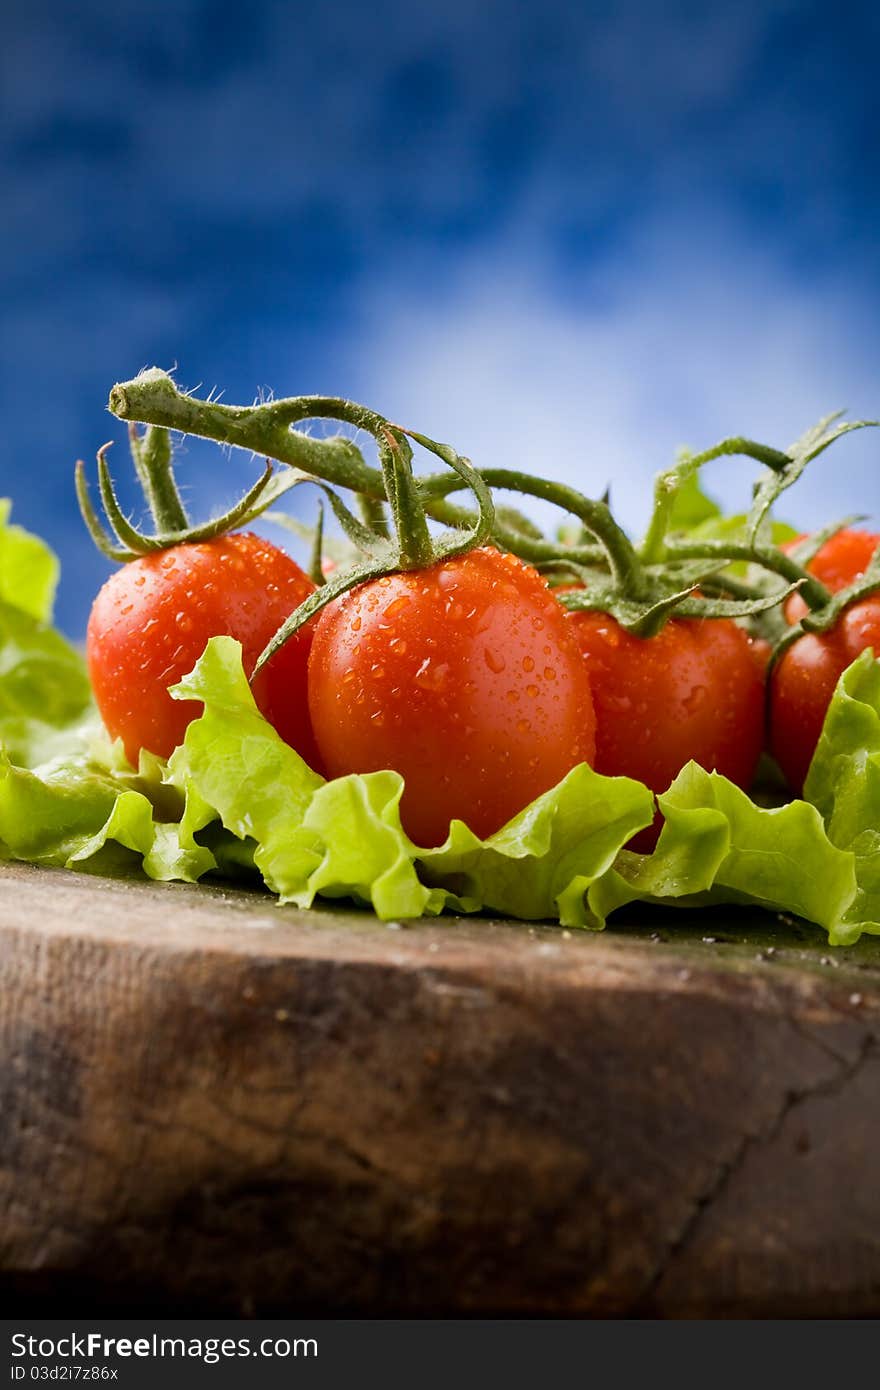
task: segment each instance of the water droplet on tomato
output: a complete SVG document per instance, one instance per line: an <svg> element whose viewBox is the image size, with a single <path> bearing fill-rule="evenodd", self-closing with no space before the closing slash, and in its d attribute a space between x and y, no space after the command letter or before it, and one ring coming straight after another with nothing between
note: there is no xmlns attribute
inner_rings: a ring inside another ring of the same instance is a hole
<svg viewBox="0 0 880 1390"><path fill-rule="evenodd" d="M392 617L402 611L410 602L410 598L408 594L402 594L390 602L384 610L384 617Z"/></svg>
<svg viewBox="0 0 880 1390"><path fill-rule="evenodd" d="M531 728L531 722L527 719L521 719L517 721L517 730L521 733L528 733Z"/></svg>
<svg viewBox="0 0 880 1390"><path fill-rule="evenodd" d="M355 616L351 621L351 629L354 631L359 631L362 625L362 620L360 616Z"/></svg>
<svg viewBox="0 0 880 1390"><path fill-rule="evenodd" d="M522 667L525 672L530 672L534 669L535 663L533 657L526 655L522 661Z"/></svg>
<svg viewBox="0 0 880 1390"><path fill-rule="evenodd" d="M538 695L538 686L533 684L529 684L526 688L526 692L529 697L534 698Z"/></svg>
<svg viewBox="0 0 880 1390"><path fill-rule="evenodd" d="M539 631L543 629L545 625L544 619L538 616L537 616L532 619L532 626L535 631Z"/></svg>
<svg viewBox="0 0 880 1390"><path fill-rule="evenodd" d="M399 638L392 638L389 644L390 649L399 655L403 655L407 649L407 643L405 639Z"/></svg>
<svg viewBox="0 0 880 1390"><path fill-rule="evenodd" d="M445 686L449 671L449 663L433 663L431 657L426 657L423 661L415 674L415 680L422 688L438 692Z"/></svg>
<svg viewBox="0 0 880 1390"><path fill-rule="evenodd" d="M693 714L705 703L708 693L706 687L698 684L683 701L683 706L689 713Z"/></svg>
<svg viewBox="0 0 880 1390"><path fill-rule="evenodd" d="M550 666L546 666L544 669L544 678L549 681L555 680L556 676L556 672L554 668Z"/></svg>
<svg viewBox="0 0 880 1390"><path fill-rule="evenodd" d="M624 713L630 710L632 705L631 699L625 695L615 695L606 693L604 700L604 704L606 708L617 713Z"/></svg>

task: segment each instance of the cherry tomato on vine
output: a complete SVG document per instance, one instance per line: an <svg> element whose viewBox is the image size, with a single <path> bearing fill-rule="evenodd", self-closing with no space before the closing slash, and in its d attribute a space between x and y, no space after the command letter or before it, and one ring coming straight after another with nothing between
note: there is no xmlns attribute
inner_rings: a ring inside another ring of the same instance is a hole
<svg viewBox="0 0 880 1390"><path fill-rule="evenodd" d="M831 630L821 633L806 633L782 654L771 673L769 710L770 724L770 749L793 791L801 792L836 684L844 670L869 645L880 655L880 595L861 598L846 608ZM834 594L859 579L866 570L880 542L879 534L855 529L842 529L825 542L806 568ZM799 594L795 594L784 604L787 622L796 624L809 610ZM804 537L800 537L782 547L789 553Z"/></svg>
<svg viewBox="0 0 880 1390"><path fill-rule="evenodd" d="M688 760L719 772L744 789L751 783L764 742L764 671L766 655L737 624L725 619L670 619L656 635L642 639L626 631L613 617L601 612L571 611L569 620L589 674L596 715L596 770L608 776L625 775L641 781L657 794L666 790ZM630 847L644 851L653 847L660 822L635 836Z"/></svg>
<svg viewBox="0 0 880 1390"><path fill-rule="evenodd" d="M823 633L804 633L782 654L772 671L770 685L770 749L792 789L800 793L821 732L827 710L838 680L848 666L869 646L880 656L880 593L855 601L844 609L833 628Z"/></svg>
<svg viewBox="0 0 880 1390"><path fill-rule="evenodd" d="M827 540L806 567L809 573L815 576L832 592L838 592L856 580L865 572L880 542L880 535L862 530L842 529ZM787 621L792 624L797 622L808 612L807 605L799 594L794 594L786 601L784 610ZM781 547L787 554L805 537L801 536Z"/></svg>
<svg viewBox="0 0 880 1390"><path fill-rule="evenodd" d="M400 814L409 837L422 846L435 846L445 841L452 818L463 819L479 837L492 833L582 761L593 762L594 719L589 680L566 618L539 574L521 560L490 548L480 548L419 570L396 573L368 581L326 607L317 624L309 664L309 700L316 741L328 776L393 768L406 779Z"/></svg>
<svg viewBox="0 0 880 1390"><path fill-rule="evenodd" d="M124 565L107 580L93 604L87 631L87 660L97 705L110 735L122 739L128 759L136 766L141 747L166 758L182 740L187 724L202 711L198 701L174 701L166 690L192 669L212 635L229 635L241 641L245 670L249 672L267 643L291 612L315 587L294 560L269 542L249 533L238 533L199 543L186 543L146 555ZM256 703L271 724L314 767L318 762L308 714L306 669L312 632L308 626L287 643L258 674L252 686Z"/></svg>

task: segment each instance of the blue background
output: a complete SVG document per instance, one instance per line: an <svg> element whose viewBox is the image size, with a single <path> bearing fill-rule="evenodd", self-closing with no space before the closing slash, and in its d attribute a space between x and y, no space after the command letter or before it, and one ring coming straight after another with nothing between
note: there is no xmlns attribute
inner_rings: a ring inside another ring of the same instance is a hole
<svg viewBox="0 0 880 1390"><path fill-rule="evenodd" d="M178 380L240 404L264 391L346 393L456 446L480 463L516 463L599 492L611 481L613 501L632 527L645 520L648 479L681 442L701 447L732 431L784 444L832 408L880 415L880 82L880 6L772 0L708 3L600 3L374 0L369 4L254 3L5 0L0 61L3 214L0 222L1 490L14 496L17 520L49 537L65 564L58 616L69 633L82 634L91 596L109 569L85 537L72 500L72 462L114 437L117 474L129 472L123 428L104 412L109 386L148 365L178 366ZM817 464L788 510L804 525L843 511L880 511L880 439L848 438ZM230 499L257 475L250 458L189 441L180 457L180 480L200 517ZM730 504L747 495L746 466L717 464L707 482Z"/></svg>

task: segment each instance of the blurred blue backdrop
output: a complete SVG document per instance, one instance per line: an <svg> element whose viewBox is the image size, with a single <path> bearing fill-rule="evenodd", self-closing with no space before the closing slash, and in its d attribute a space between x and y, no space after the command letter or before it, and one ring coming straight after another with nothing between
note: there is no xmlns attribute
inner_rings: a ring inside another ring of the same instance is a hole
<svg viewBox="0 0 880 1390"><path fill-rule="evenodd" d="M858 414L880 414L880 84L876 79L880 7L772 0L566 2L562 0L334 3L93 0L5 0L0 51L2 408L4 431L0 489L14 496L17 520L49 537L64 559L59 618L70 634L82 634L91 596L109 569L86 539L73 504L71 464L113 436L116 473L129 471L123 429L104 412L109 386L148 365L178 366L178 380L241 404L261 391L346 393L456 446L480 463L515 462L599 492L611 481L613 500L630 526L645 520L647 480L681 442L701 447L732 431L784 444L822 413L843 405ZM880 512L880 441L867 434L843 441L799 488L795 519L809 525L840 511ZM190 441L181 456L180 478L201 517L257 476L253 460ZM746 497L747 469L726 464L706 480L729 503Z"/></svg>

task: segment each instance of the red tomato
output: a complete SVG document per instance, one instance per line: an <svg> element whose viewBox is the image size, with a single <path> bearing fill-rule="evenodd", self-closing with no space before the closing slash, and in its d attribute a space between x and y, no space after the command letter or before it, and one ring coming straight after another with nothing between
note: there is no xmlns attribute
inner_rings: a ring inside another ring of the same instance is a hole
<svg viewBox="0 0 880 1390"><path fill-rule="evenodd" d="M814 558L806 567L809 573L814 575L832 592L837 592L853 582L863 574L880 542L880 535L860 530L850 530L844 529L835 534L823 545ZM784 610L787 621L792 624L798 622L808 610L807 605L799 594L794 594L786 602ZM781 547L787 554L805 537L801 536Z"/></svg>
<svg viewBox="0 0 880 1390"><path fill-rule="evenodd" d="M192 669L212 635L229 635L242 642L244 666L248 674L267 643L291 612L312 592L314 585L293 560L269 542L246 532L195 544L184 544L131 561L113 574L100 591L92 607L87 634L87 660L97 705L110 735L122 739L128 759L135 765L141 747L166 758L181 741L188 723L202 712L199 701L174 701L166 690ZM307 708L307 663L312 630L306 629L289 641L260 672L252 686L257 705L283 738L314 766L318 763Z"/></svg>
<svg viewBox="0 0 880 1390"><path fill-rule="evenodd" d="M880 594L851 603L843 612L833 628L823 633L804 633L784 652L772 672L770 687L770 748L789 784L796 793L800 793L821 732L828 706L840 675L867 646L880 655Z"/></svg>
<svg viewBox="0 0 880 1390"><path fill-rule="evenodd" d="M880 653L880 596L867 598L849 606L831 631L821 634L804 634L780 659L771 675L770 748L793 791L800 793L819 737L827 709L841 673L869 645ZM836 593L862 576L880 542L879 534L858 530L843 529L826 541L806 569ZM785 602L785 617L792 625L802 619L808 607L798 593ZM803 536L781 547L789 553Z"/></svg>
<svg viewBox="0 0 880 1390"><path fill-rule="evenodd" d="M418 845L435 846L445 841L451 819L462 818L481 837L494 832L537 796L554 786L574 765L594 758L594 716L588 677L563 612L537 572L517 558L487 547L418 571L396 574L365 583L326 608L317 625L309 665L309 699L315 737L329 776L391 768L403 774L402 820L408 834Z"/></svg>
<svg viewBox="0 0 880 1390"><path fill-rule="evenodd" d="M572 612L569 617L589 674L596 715L596 770L607 775L624 775L640 780L656 793L665 791L690 759L709 770L716 770L744 789L751 783L764 742L764 655L737 624L723 619L687 620L672 619L652 638L636 638L605 613ZM631 847L642 851L652 848L659 827L657 822L632 840Z"/></svg>

